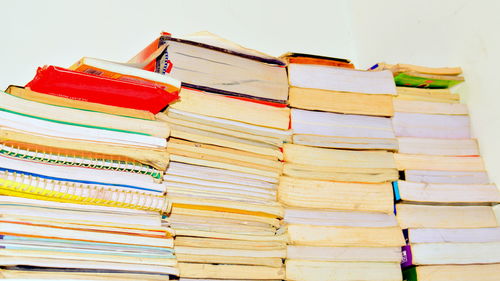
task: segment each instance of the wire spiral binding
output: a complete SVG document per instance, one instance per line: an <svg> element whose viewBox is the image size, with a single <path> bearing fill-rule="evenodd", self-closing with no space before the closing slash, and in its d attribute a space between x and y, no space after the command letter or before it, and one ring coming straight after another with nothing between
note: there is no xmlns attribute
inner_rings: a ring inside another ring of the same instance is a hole
<svg viewBox="0 0 500 281"><path fill-rule="evenodd" d="M135 191L128 191L107 187L97 186L71 182L58 181L14 172L2 171L0 174L0 194L54 201L72 203L80 203L109 206L152 211L163 213L169 212L171 202L165 196Z"/></svg>
<svg viewBox="0 0 500 281"><path fill-rule="evenodd" d="M149 175L155 178L159 178L162 176L162 172L150 166L138 163L116 160L107 160L100 158L92 158L80 157L75 154L73 155L64 155L59 153L55 154L53 153L41 152L37 150L21 149L23 148L6 145L0 142L0 154L4 154L10 156L18 158L53 164L58 164L106 170L123 171L142 174Z"/></svg>

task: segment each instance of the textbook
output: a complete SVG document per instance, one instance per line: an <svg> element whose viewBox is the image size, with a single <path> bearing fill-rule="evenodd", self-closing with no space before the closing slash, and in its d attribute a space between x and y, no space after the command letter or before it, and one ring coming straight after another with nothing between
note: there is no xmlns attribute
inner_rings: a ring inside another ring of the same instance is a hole
<svg viewBox="0 0 500 281"><path fill-rule="evenodd" d="M170 103L178 98L178 92L169 92L163 87L130 81L119 80L70 70L54 66L46 66L38 68L37 73L33 79L25 86L36 92L40 92L45 94L96 103L149 111L155 114L164 108Z"/></svg>
<svg viewBox="0 0 500 281"><path fill-rule="evenodd" d="M146 66L145 69L163 74L168 74L172 77L181 81L183 86L248 100L284 107L288 96L287 76L284 61L257 51L246 48L207 32L201 32L182 37L175 37L165 32L154 41L130 60L129 63L141 63L160 47L166 44L167 46L163 52L157 59L155 63Z"/></svg>

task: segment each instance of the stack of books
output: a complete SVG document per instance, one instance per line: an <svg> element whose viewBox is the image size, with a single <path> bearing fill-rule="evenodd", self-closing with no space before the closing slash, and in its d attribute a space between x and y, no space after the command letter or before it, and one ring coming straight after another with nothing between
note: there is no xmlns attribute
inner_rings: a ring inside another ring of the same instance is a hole
<svg viewBox="0 0 500 281"><path fill-rule="evenodd" d="M405 279L433 281L442 280L494 280L500 271L500 230L492 206L499 203L500 194L496 186L490 183L481 158L476 140L471 137L471 130L467 107L459 102L458 96L451 93L447 84L439 89L431 89L429 85L419 85L424 88L398 87L398 95L394 100L395 114L393 120L395 132L398 138L399 152L395 156L398 168L402 173L401 179L394 183L397 218L405 233L407 244L403 249L404 258L403 263ZM428 73L441 73L447 69L417 68ZM464 80L457 75L452 81ZM455 68L449 68L455 73L461 73Z"/></svg>
<svg viewBox="0 0 500 281"><path fill-rule="evenodd" d="M209 33L199 33L192 36L177 38L165 33L129 62L143 64L145 59L163 48L163 52L153 65L146 65L146 69L170 75L182 81L179 101L172 104L158 117L170 125L171 133L167 148L171 162L164 176L169 198L172 202L172 212L167 219L176 232L175 249L179 264L181 280L257 279L280 280L285 278L283 260L286 256L286 235L281 227L283 209L276 199L278 181L282 171L282 143L292 141L289 127L290 109L286 107L288 88L285 64L282 60L242 47Z"/></svg>
<svg viewBox="0 0 500 281"><path fill-rule="evenodd" d="M290 88L291 126L293 133L293 144L284 144L284 175L280 180L278 199L285 207L285 220L290 238L286 263L286 280L401 280L401 247L405 242L393 212L393 195L391 183L399 177L392 151L398 149L389 116L393 114L392 97L396 92L391 72L370 72L357 70L346 60L298 54L292 55L288 54L283 57L289 61L288 69Z"/></svg>
<svg viewBox="0 0 500 281"><path fill-rule="evenodd" d="M173 231L161 223L161 214L169 212L170 202L165 196L166 189L161 177L169 162L166 144L170 129L166 123L155 119L155 114L178 98L180 82L167 76L158 75L154 78L146 71L104 61L100 73L90 70L83 72L52 66L41 67L33 80L24 87L11 86L4 92L0 92L0 203L0 236L2 277L22 279L39 278L47 279L130 280L166 280L171 275L178 275L177 262L173 253ZM113 74L115 78L106 77L103 70Z"/></svg>

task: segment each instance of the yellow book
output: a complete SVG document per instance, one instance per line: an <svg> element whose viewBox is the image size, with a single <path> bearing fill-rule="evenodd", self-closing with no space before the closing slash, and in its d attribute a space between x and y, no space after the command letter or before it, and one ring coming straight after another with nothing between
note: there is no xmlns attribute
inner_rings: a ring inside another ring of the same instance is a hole
<svg viewBox="0 0 500 281"><path fill-rule="evenodd" d="M317 110L342 113L381 116L392 116L394 112L392 101L392 95L380 95L356 93L332 91L327 90L293 87L292 85L289 90L289 103L291 107L312 110Z"/></svg>
<svg viewBox="0 0 500 281"><path fill-rule="evenodd" d="M180 95L181 100L170 105L171 108L203 115L220 118L238 121L260 126L284 130L287 130L289 126L290 109L285 107L276 107L237 99L215 94L185 88L181 88Z"/></svg>

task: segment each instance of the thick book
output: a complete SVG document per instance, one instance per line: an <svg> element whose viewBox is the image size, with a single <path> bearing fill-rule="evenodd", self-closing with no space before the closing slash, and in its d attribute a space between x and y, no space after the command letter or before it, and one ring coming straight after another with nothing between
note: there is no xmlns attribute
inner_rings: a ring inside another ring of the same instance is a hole
<svg viewBox="0 0 500 281"><path fill-rule="evenodd" d="M305 146L294 144L285 144L283 148L285 164L284 163L283 174L287 176L320 180L347 181L355 182L376 183L392 181L398 179L398 174L395 161L392 153L384 151L359 151L332 149Z"/></svg>
<svg viewBox="0 0 500 281"><path fill-rule="evenodd" d="M248 100L284 107L288 96L287 76L284 61L257 51L246 48L207 32L200 32L189 36L181 37L174 37L168 33L164 33L128 62L133 63L142 63L159 48L166 44L167 46L161 55L157 58L156 63L149 64L143 68L163 74L167 73L171 76L182 81L183 86Z"/></svg>
<svg viewBox="0 0 500 281"><path fill-rule="evenodd" d="M393 199L391 183L361 183L343 182L325 181L295 178L282 176L280 180L278 192L278 200L286 206L310 208L329 209L353 211L366 211L390 213L393 211Z"/></svg>
<svg viewBox="0 0 500 281"><path fill-rule="evenodd" d="M341 114L297 109L291 109L291 128L293 131L293 142L297 144L312 146L331 148L362 149L372 149L397 150L397 142L392 127L391 119L382 117Z"/></svg>
<svg viewBox="0 0 500 281"><path fill-rule="evenodd" d="M34 78L25 86L34 91L55 96L102 104L149 111L155 114L162 110L170 103L178 99L178 92L169 92L162 86L148 84L114 79L66 69L54 66L39 67Z"/></svg>

